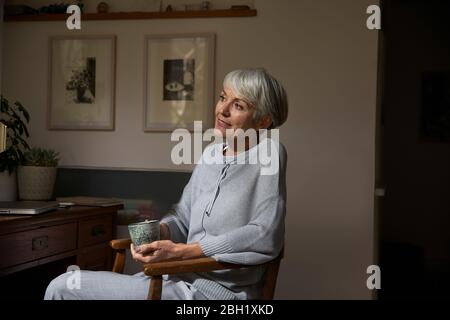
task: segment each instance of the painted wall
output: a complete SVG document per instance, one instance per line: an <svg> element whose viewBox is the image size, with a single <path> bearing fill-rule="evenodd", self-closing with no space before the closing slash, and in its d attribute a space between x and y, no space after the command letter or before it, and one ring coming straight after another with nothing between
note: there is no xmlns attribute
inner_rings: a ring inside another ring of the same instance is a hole
<svg viewBox="0 0 450 320"><path fill-rule="evenodd" d="M2 58L3 46L2 48L3 40L3 10L4 0L0 0L0 94L2 91L2 76L1 78L2 70Z"/></svg>
<svg viewBox="0 0 450 320"><path fill-rule="evenodd" d="M421 134L423 108L422 101L423 96L422 79L425 72L440 72L450 74L450 44L447 40L450 32L448 21L450 6L448 2L432 1L420 1L409 3L391 1L390 12L392 22L388 27L386 64L387 63L385 107L385 125L383 157L385 180L387 190L380 228L383 238L388 241L411 244L424 250L425 266L428 272L448 272L450 268L450 239L448 230L450 229L450 151L449 144L432 139ZM408 24L409 20L415 23Z"/></svg>
<svg viewBox="0 0 450 320"><path fill-rule="evenodd" d="M281 268L276 298L294 299L371 298L371 293L366 287L366 268L373 263L373 216L374 158L377 60L377 32L366 29L366 8L377 1L289 0L255 0L258 16L254 18L235 18L176 20L111 21L82 21L82 32L65 30L65 22L4 23L4 65L3 74L4 92L8 97L20 100L31 112L31 141L33 145L55 148L62 154L62 166L120 167L173 170L186 169L175 166L170 160L171 143L169 134L142 132L144 35L201 32L215 32L217 37L216 52L216 97L225 73L240 67L263 66L284 83L290 99L290 113L288 121L281 129L281 139L288 149L288 192L286 242L285 258ZM46 126L46 110L48 67L48 36L70 34L116 34L117 38L116 127L114 132L82 132L47 131Z"/></svg>

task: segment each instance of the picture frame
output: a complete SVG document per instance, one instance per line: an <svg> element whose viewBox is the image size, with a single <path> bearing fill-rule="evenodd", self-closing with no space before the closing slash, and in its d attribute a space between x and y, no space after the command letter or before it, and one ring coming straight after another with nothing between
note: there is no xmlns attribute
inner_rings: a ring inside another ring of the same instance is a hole
<svg viewBox="0 0 450 320"><path fill-rule="evenodd" d="M170 132L178 128L184 128L190 131L194 131L194 121L202 121L202 129L206 130L213 125L214 107L215 45L215 34L210 33L194 34L150 35L145 36L144 73L144 105L143 126L144 132Z"/></svg>
<svg viewBox="0 0 450 320"><path fill-rule="evenodd" d="M116 36L112 35L100 35L98 36L54 36L49 38L49 81L48 104L48 129L53 130L106 130L113 131L115 126L115 90Z"/></svg>

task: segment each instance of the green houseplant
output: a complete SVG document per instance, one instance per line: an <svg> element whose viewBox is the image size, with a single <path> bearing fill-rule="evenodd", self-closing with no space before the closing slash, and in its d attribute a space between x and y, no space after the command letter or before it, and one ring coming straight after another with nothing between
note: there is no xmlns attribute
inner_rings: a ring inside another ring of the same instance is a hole
<svg viewBox="0 0 450 320"><path fill-rule="evenodd" d="M0 172L7 170L11 174L24 159L24 152L30 149L28 143L24 140L30 136L27 128L30 118L29 114L20 102L16 102L12 105L2 96L0 96L1 100L0 115L0 122L7 126L7 146L5 151L0 154Z"/></svg>
<svg viewBox="0 0 450 320"><path fill-rule="evenodd" d="M29 137L29 133L27 128L30 118L29 114L26 109L21 103L17 101L13 104L1 95L0 96L0 122L7 126L6 133L6 149L0 153L0 188L2 191L0 194L0 201L12 201L16 200L17 190L17 186L16 169L24 159L24 153L30 148L25 139Z"/></svg>
<svg viewBox="0 0 450 320"><path fill-rule="evenodd" d="M48 200L52 198L55 181L56 179L57 167L59 160L59 153L51 149L33 148L25 153L23 162L18 168L18 175L19 197L22 200Z"/></svg>
<svg viewBox="0 0 450 320"><path fill-rule="evenodd" d="M24 154L24 159L21 165L27 166L50 167L57 167L59 160L59 153L55 151L50 149L37 148L33 148Z"/></svg>

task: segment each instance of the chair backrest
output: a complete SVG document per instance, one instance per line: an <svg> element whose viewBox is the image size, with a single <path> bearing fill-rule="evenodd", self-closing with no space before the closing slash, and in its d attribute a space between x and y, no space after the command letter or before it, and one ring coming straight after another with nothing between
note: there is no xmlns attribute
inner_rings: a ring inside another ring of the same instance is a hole
<svg viewBox="0 0 450 320"><path fill-rule="evenodd" d="M265 273L263 277L263 283L261 299L264 300L271 300L273 299L276 286L279 268L281 261L284 256L284 248L283 248L277 258L271 261L266 264L267 268Z"/></svg>

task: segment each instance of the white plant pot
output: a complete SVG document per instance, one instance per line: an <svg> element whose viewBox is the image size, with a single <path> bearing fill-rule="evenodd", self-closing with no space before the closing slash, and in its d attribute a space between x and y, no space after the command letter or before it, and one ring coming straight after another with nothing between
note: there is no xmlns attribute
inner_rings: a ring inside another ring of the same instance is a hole
<svg viewBox="0 0 450 320"><path fill-rule="evenodd" d="M48 200L52 199L54 186L56 178L57 168L55 167L48 167L26 166L18 166L18 178L19 200Z"/></svg>
<svg viewBox="0 0 450 320"><path fill-rule="evenodd" d="M0 201L16 201L17 199L17 176L16 171L14 171L10 174L6 169L6 171L0 172Z"/></svg>

